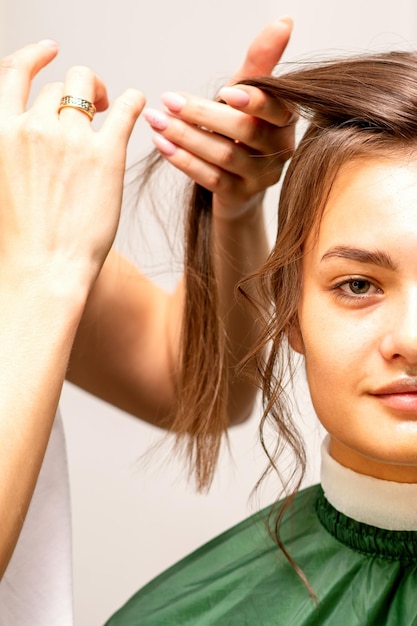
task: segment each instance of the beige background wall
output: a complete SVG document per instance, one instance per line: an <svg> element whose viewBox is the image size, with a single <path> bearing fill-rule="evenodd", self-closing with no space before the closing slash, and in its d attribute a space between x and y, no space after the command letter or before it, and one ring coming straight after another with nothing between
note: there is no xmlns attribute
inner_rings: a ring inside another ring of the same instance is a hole
<svg viewBox="0 0 417 626"><path fill-rule="evenodd" d="M392 46L416 46L417 30L416 4L411 0L352 0L343 3L332 0L259 0L250 4L247 0L185 0L150 2L123 0L117 2L44 0L9 0L0 4L0 51L1 55L27 42L47 37L57 39L61 45L61 55L36 83L36 87L46 80L61 79L69 66L76 63L90 64L107 82L111 99L127 86L137 86L146 92L150 106L158 106L160 92L179 88L209 97L240 63L247 43L267 22L281 15L293 15L296 27L285 59L304 57L331 49L334 53ZM172 562L274 497L277 486L271 483L252 501L249 494L264 466L264 458L257 439L258 410L248 423L233 430L230 435L231 454L225 451L210 495L197 495L184 479L184 472L177 462L165 463L170 448L166 445L144 459L140 456L161 437L158 431L93 399L68 385L63 392L62 406L67 432L73 503L76 626L98 626L135 590ZM135 257L156 280L171 286L175 277L168 273L170 261L165 252L165 244L145 211L139 207L137 219L144 223L148 243L140 240L130 216L120 237L121 245L130 251L135 250ZM320 438L302 381L300 385L302 426L308 440L312 468L306 482L317 479L317 453ZM140 120L130 148L130 160L147 153L150 135L144 122ZM277 190L268 195L268 207L272 226Z"/></svg>

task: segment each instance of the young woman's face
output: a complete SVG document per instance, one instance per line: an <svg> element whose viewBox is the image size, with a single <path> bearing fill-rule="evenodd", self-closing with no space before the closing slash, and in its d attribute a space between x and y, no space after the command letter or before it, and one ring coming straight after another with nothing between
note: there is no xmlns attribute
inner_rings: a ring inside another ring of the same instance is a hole
<svg viewBox="0 0 417 626"><path fill-rule="evenodd" d="M293 338L293 347L305 355L306 370L313 403L319 419L331 436L331 455L342 464L369 475L402 482L417 482L417 161L376 158L346 164L338 174L324 211L317 238L312 234L308 241L302 267L303 279L299 310L300 335Z"/></svg>

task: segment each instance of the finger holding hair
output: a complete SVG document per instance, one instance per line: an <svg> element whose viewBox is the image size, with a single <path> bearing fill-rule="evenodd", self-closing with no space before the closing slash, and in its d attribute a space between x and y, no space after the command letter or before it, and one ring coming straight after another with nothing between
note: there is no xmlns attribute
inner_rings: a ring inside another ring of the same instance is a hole
<svg viewBox="0 0 417 626"><path fill-rule="evenodd" d="M295 124L298 119L298 115L293 112L283 103L276 100L258 88L247 85L242 85L238 84L233 86L226 86L221 89L218 95L225 103L234 108L255 118L260 119L272 125L279 127L289 126Z"/></svg>
<svg viewBox="0 0 417 626"><path fill-rule="evenodd" d="M294 150L294 125L296 118L282 103L278 103L258 89L247 86L232 86L238 81L253 75L268 75L280 59L288 42L292 29L292 19L284 18L268 25L251 43L243 63L226 87L219 91L217 100L210 100L184 93L169 92L162 95L162 100L166 110L160 111L155 109L145 110L144 117L156 132L154 143L163 156L194 180L213 192L229 205L237 206L251 195L257 194L278 181L284 164Z"/></svg>

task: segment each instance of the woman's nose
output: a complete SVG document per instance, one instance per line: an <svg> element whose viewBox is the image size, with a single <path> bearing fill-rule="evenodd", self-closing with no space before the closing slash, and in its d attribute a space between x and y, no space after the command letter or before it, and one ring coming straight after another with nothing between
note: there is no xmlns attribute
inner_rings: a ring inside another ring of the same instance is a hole
<svg viewBox="0 0 417 626"><path fill-rule="evenodd" d="M394 302L387 310L387 318L385 321L386 328L383 329L381 345L381 352L385 359L402 359L408 364L417 364L417 284L407 291L405 295Z"/></svg>

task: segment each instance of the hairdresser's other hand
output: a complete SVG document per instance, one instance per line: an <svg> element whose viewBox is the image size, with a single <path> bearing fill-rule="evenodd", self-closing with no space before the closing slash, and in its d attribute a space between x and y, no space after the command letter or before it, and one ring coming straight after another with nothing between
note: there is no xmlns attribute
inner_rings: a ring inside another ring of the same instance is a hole
<svg viewBox="0 0 417 626"><path fill-rule="evenodd" d="M14 280L37 280L42 276L59 281L59 285L88 289L99 271L111 245L117 228L121 201L127 141L144 103L144 97L135 90L128 90L115 101L100 130L94 131L87 114L72 108L65 108L58 112L61 97L65 95L79 96L94 103L99 112L108 107L105 85L93 72L85 67L74 67L68 71L65 82L45 85L30 108L26 109L32 78L57 55L56 42L46 41L26 46L0 62L0 247L2 274L12 276Z"/></svg>
<svg viewBox="0 0 417 626"><path fill-rule="evenodd" d="M99 111L107 108L106 90L101 80L89 69L80 67L69 70L65 82L45 85L28 110L27 104L32 78L58 54L55 42L46 41L27 46L0 61L0 408L0 579L5 571L17 540L33 493L51 431L76 331L95 280L114 238L120 211L127 141L144 101L143 96L134 90L126 92L115 102L99 131L93 130L89 117L83 111L67 108L57 113L63 95L77 96L94 103Z"/></svg>
<svg viewBox="0 0 417 626"><path fill-rule="evenodd" d="M226 87L219 91L219 98L228 102L229 106L217 101L212 101L181 93L168 93L161 98L167 109L163 112L154 110L145 111L145 118L158 133L154 138L155 145L167 159L199 184L213 192L213 209L216 216L234 220L260 207L265 190L279 180L285 162L293 152L295 119L287 109L273 101L258 89L245 86L241 88ZM279 60L288 42L292 27L291 19L283 19L268 25L254 40L250 46L243 64L231 81L232 85L245 77L269 74Z"/></svg>

